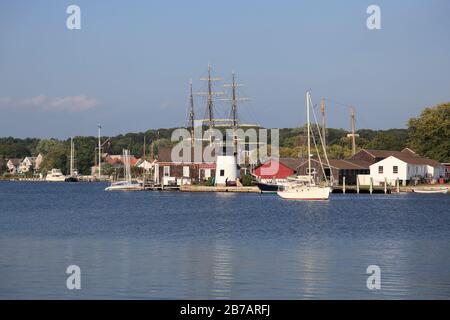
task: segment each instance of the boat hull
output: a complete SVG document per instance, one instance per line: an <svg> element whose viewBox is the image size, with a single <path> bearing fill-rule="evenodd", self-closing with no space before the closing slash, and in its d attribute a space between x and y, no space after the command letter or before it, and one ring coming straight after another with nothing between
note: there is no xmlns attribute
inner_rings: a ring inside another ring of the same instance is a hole
<svg viewBox="0 0 450 320"><path fill-rule="evenodd" d="M431 190L427 190L413 189L414 194L415 193L424 194L446 194L448 193L448 189L443 189Z"/></svg>
<svg viewBox="0 0 450 320"><path fill-rule="evenodd" d="M330 188L312 187L298 187L300 188L295 188L282 191L278 191L277 194L282 198L288 200L298 200L311 201L328 200L331 190Z"/></svg>
<svg viewBox="0 0 450 320"><path fill-rule="evenodd" d="M130 184L132 185L127 185L110 186L106 188L105 187L105 191L138 191L142 190L142 186L138 184Z"/></svg>
<svg viewBox="0 0 450 320"><path fill-rule="evenodd" d="M277 193L282 186L277 184L272 184L268 183L258 182L256 184L263 194L264 193Z"/></svg>

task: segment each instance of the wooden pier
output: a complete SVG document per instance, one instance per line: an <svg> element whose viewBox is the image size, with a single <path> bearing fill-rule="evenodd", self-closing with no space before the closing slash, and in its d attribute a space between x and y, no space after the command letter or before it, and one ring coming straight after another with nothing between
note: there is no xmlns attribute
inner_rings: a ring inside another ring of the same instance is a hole
<svg viewBox="0 0 450 320"><path fill-rule="evenodd" d="M260 189L258 187L254 186L247 186L249 187L241 186L240 187L234 186L212 186L190 185L183 185L181 186L180 187L180 191L185 192L221 192L244 193L261 193Z"/></svg>

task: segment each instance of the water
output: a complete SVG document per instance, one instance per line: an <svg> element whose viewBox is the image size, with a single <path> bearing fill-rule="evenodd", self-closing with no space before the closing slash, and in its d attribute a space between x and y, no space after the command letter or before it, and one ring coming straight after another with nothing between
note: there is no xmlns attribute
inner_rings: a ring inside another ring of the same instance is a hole
<svg viewBox="0 0 450 320"><path fill-rule="evenodd" d="M105 184L85 184L0 182L0 298L40 299L130 299L354 299L450 299L450 195L333 195L329 202L290 202L279 199L276 195L158 192L110 193L103 191ZM67 290L66 285L66 267L73 264L81 268L81 290ZM381 290L368 290L366 269L370 264L381 267Z"/></svg>

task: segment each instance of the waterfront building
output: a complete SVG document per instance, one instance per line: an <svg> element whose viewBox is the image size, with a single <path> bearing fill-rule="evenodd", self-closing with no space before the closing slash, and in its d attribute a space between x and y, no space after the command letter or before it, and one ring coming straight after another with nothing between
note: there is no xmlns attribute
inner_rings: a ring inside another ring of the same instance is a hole
<svg viewBox="0 0 450 320"><path fill-rule="evenodd" d="M445 168L437 161L415 155L408 155L403 153L388 157L371 165L370 168L370 177L372 180L374 185L381 185L387 182L387 184L394 185L398 179L401 184L405 185L413 181L422 182L434 183L438 181L438 179L444 177L445 172Z"/></svg>
<svg viewBox="0 0 450 320"><path fill-rule="evenodd" d="M9 158L6 164L7 170L9 174L18 174L19 172L19 168L21 163L21 159L17 158L11 158L10 160Z"/></svg>

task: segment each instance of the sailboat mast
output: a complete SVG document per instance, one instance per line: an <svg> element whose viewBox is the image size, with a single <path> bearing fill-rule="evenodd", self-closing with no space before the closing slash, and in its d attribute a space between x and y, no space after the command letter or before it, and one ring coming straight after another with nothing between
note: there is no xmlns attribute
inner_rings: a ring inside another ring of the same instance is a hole
<svg viewBox="0 0 450 320"><path fill-rule="evenodd" d="M74 163L73 165L74 159L74 152L73 137L71 137L71 145L70 162L70 176L73 177L74 173Z"/></svg>
<svg viewBox="0 0 450 320"><path fill-rule="evenodd" d="M323 97L321 101L321 105L322 123L322 135L323 145L326 150L326 121L325 108L325 104L324 99Z"/></svg>
<svg viewBox="0 0 450 320"><path fill-rule="evenodd" d="M101 126L99 123L98 128L98 158L99 162L98 164L99 180L101 180Z"/></svg>
<svg viewBox="0 0 450 320"><path fill-rule="evenodd" d="M309 103L310 99L310 94L307 90L306 97L307 118L307 135L308 159L308 183L310 186L311 182L311 153L310 134L310 107Z"/></svg>

